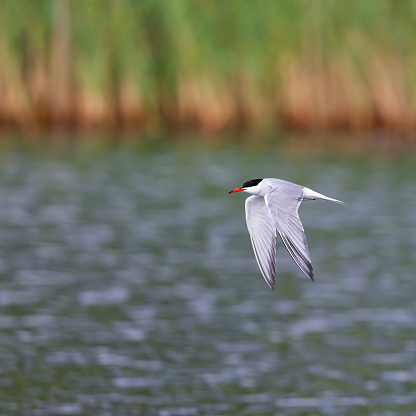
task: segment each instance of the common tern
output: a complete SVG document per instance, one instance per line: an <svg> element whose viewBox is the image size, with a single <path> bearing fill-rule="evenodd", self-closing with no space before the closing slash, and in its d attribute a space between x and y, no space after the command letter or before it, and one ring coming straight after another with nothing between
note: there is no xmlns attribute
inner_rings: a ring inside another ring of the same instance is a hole
<svg viewBox="0 0 416 416"><path fill-rule="evenodd" d="M236 188L228 193L245 192L254 195L246 198L245 205L246 221L256 259L262 274L270 288L274 290L276 273L275 268L276 242L276 228L283 242L293 259L302 271L314 282L313 270L305 234L298 212L299 206L303 200L310 200L321 199L343 204L344 202L331 198L307 188L284 180L271 178L253 179L244 183L241 188Z"/></svg>

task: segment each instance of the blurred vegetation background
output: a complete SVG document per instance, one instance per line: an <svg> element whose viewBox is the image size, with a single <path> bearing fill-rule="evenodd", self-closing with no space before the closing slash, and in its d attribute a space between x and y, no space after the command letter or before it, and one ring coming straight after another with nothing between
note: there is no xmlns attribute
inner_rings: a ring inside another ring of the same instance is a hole
<svg viewBox="0 0 416 416"><path fill-rule="evenodd" d="M0 128L39 131L52 128L67 129L116 129L148 132L160 129L171 131L191 130L209 134L227 131L262 131L272 129L311 132L343 132L365 134L377 129L412 140L416 129L416 0L352 0L348 1L306 0L255 1L249 0L185 0L169 1L147 0L0 0Z"/></svg>

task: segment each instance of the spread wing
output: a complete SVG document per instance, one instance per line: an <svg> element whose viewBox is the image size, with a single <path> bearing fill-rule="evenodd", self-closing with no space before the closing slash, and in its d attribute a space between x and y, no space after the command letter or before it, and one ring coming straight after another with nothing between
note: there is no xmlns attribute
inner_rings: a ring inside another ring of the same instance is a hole
<svg viewBox="0 0 416 416"><path fill-rule="evenodd" d="M277 229L288 251L301 270L313 281L313 270L305 234L301 221L298 214L298 209L303 199L303 187L283 181L279 181L280 183L275 186L274 189L267 194L264 199L269 211L272 222Z"/></svg>
<svg viewBox="0 0 416 416"><path fill-rule="evenodd" d="M252 196L246 199L245 203L246 221L256 259L263 276L270 288L274 291L275 275L276 277L275 266L275 246L276 228L270 217L269 210L266 205L263 197L256 196Z"/></svg>

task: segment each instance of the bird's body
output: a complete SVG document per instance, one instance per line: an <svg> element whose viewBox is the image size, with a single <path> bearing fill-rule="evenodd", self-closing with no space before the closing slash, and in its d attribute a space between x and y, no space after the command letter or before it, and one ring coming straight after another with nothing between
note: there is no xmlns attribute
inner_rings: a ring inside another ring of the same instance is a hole
<svg viewBox="0 0 416 416"><path fill-rule="evenodd" d="M283 180L271 178L255 179L245 182L241 188L236 188L228 193L245 192L252 194L245 202L246 221L256 259L263 276L269 286L273 290L276 276L275 265L275 248L276 228L279 233L287 249L298 266L309 278L313 281L313 270L307 243L303 227L298 214L298 208L303 200L323 199L341 204L345 202L331 198L305 187Z"/></svg>

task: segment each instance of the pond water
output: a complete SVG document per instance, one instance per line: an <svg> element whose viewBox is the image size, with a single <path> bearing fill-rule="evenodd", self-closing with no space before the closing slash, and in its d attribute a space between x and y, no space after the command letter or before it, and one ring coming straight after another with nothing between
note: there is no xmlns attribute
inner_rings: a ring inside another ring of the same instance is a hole
<svg viewBox="0 0 416 416"><path fill-rule="evenodd" d="M236 148L205 150L185 145L150 149L117 148L89 152L77 146L60 151L3 151L0 158L0 387L0 414L15 415L367 415L416 415L416 190L415 158L410 156L392 159L291 154L275 150L267 152ZM281 241L277 241L277 289L271 292L260 274L252 250L244 218L244 194L228 195L228 191L256 177L276 177L296 182L348 203L346 207L323 201L304 202L300 209L314 267L316 283L309 281L291 260Z"/></svg>

